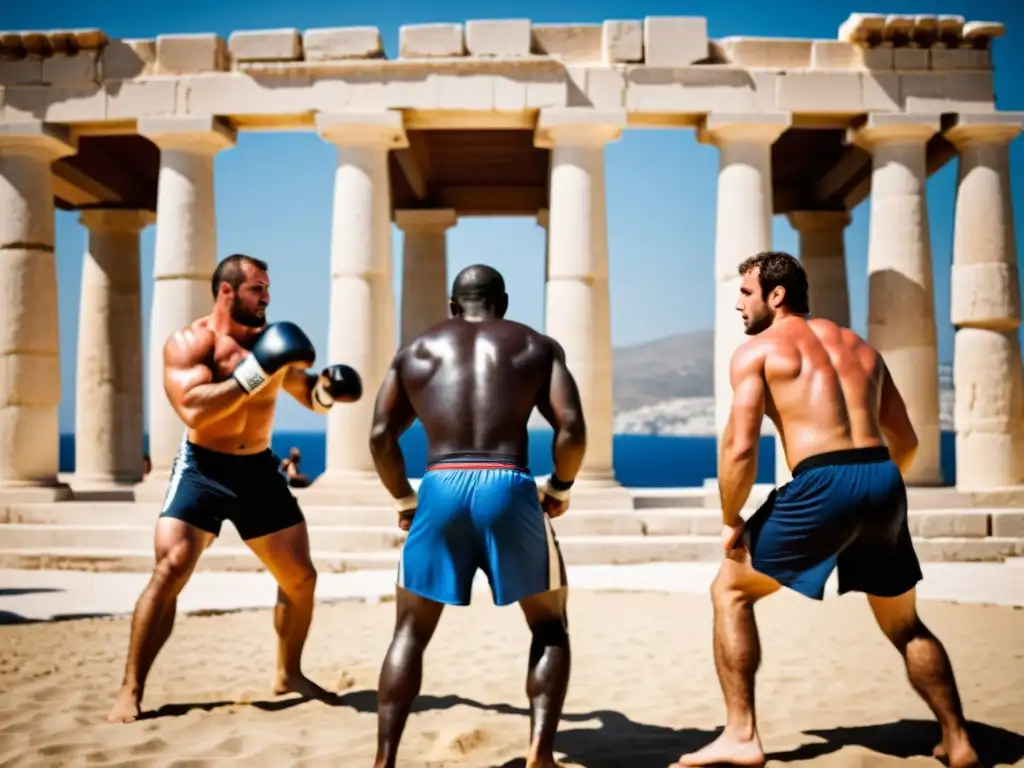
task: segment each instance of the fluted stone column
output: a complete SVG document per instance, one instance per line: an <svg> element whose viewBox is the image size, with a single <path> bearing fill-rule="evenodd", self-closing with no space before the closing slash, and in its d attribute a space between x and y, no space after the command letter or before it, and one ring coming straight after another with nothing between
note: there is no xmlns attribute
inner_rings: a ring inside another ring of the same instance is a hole
<svg viewBox="0 0 1024 768"><path fill-rule="evenodd" d="M762 114L710 114L699 131L699 140L719 148L719 169L717 193L715 260L715 304L714 365L715 427L720 440L728 421L732 399L729 369L733 352L747 340L741 317L736 309L742 279L737 268L744 259L772 248L773 199L771 157L772 145L789 126L791 119L789 113L766 113ZM780 438L776 437L776 480L780 485L790 479Z"/></svg>
<svg viewBox="0 0 1024 768"><path fill-rule="evenodd" d="M155 220L153 212L138 210L94 209L81 212L80 221L89 231L82 273L77 352L76 392L75 489L135 484L142 480L143 434L143 379L139 232Z"/></svg>
<svg viewBox="0 0 1024 768"><path fill-rule="evenodd" d="M423 210L396 210L395 223L404 232L401 331L401 345L405 344L430 327L450 318L448 293L446 235L447 230L458 222L455 209Z"/></svg>
<svg viewBox="0 0 1024 768"><path fill-rule="evenodd" d="M868 309L868 340L881 354L905 402L919 440L918 454L906 477L907 484L921 486L942 485L937 335L934 307L930 238L926 197L926 144L939 128L938 117L901 115L871 115L868 124L855 135L855 141L872 151L872 172L868 258L869 286Z"/></svg>
<svg viewBox="0 0 1024 768"><path fill-rule="evenodd" d="M148 367L149 451L153 470L145 479L164 487L169 478L170 467L182 441L185 427L167 400L163 384L163 346L171 334L211 311L213 302L210 282L217 262L214 166L215 154L235 145L236 132L217 119L208 117L140 118L137 129L160 147L161 158L159 175L154 265L154 287L150 320Z"/></svg>
<svg viewBox="0 0 1024 768"><path fill-rule="evenodd" d="M567 365L577 381L587 425L588 443L586 455L578 479L578 486L617 488L613 466L613 397L604 158L604 145L619 138L626 123L623 113L615 112L577 116L572 109L541 112L535 142L539 146L551 149L550 199L548 217L548 269L545 332L559 342L565 350Z"/></svg>
<svg viewBox="0 0 1024 768"><path fill-rule="evenodd" d="M788 215L790 223L799 234L800 258L808 278L810 312L812 316L827 319L845 327L850 325L849 295L846 268L845 245L845 229L852 220L848 211L791 211Z"/></svg>
<svg viewBox="0 0 1024 768"><path fill-rule="evenodd" d="M395 112L363 114L317 114L317 128L321 138L336 145L338 161L335 177L332 227L329 361L351 364L363 378L364 395L358 403L333 407L327 418L326 469L314 484L313 491L325 501L356 503L367 492L374 499L387 499L377 477L369 447L374 399L396 349L391 243L391 200L388 167L388 151L408 145L400 114Z"/></svg>
<svg viewBox="0 0 1024 768"><path fill-rule="evenodd" d="M990 489L1024 484L1024 376L1018 332L1021 322L1019 262L1012 204L1008 143L1020 133L1024 112L981 115L964 115L946 135L959 151L959 173L956 202L951 290L951 321L956 326L954 364L957 487L966 490Z"/></svg>
<svg viewBox="0 0 1024 768"><path fill-rule="evenodd" d="M61 500L70 497L70 489L59 481L59 435L58 408L61 397L57 280L54 250L54 207L51 166L55 160L75 153L75 145L64 129L36 121L17 124L0 124L0 502Z"/></svg>

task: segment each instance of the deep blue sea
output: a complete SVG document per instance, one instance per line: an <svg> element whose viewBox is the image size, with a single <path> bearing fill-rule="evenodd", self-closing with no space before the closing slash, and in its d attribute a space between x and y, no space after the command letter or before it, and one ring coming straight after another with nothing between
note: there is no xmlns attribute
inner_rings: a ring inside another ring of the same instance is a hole
<svg viewBox="0 0 1024 768"><path fill-rule="evenodd" d="M627 487L673 487L702 486L705 479L716 475L716 442L715 437L627 435L615 435L614 440L614 466L617 479ZM274 451L283 457L291 447L298 447L302 454L302 468L312 479L323 472L325 463L325 434L312 432L276 432L272 444ZM400 439L410 477L421 477L425 469L427 450L425 434L417 422ZM536 474L542 475L551 472L551 431L530 432L530 468ZM757 483L773 483L775 446L773 437L763 437L760 443ZM942 432L942 467L946 482L951 485L955 478L955 432ZM60 472L74 472L74 435L63 434L60 443Z"/></svg>

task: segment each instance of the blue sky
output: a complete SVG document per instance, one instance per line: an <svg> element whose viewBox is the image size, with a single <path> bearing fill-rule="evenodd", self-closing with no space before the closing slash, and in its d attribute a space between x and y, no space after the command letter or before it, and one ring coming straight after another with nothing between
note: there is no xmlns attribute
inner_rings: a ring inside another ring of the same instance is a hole
<svg viewBox="0 0 1024 768"><path fill-rule="evenodd" d="M161 33L217 32L226 38L233 30L378 25L389 57L396 55L400 25L486 18L530 18L536 23L585 23L659 15L704 15L712 38L732 35L833 38L850 12L955 13L972 20L1003 21L1008 34L994 44L998 109L1024 111L1024 4L1016 0L896 1L843 3L837 0L711 3L609 0L564 0L558 4L533 0L446 0L348 4L312 0L182 1L164 4L132 0L54 0L44 3L0 3L0 30L99 27L112 37L153 37ZM692 130L630 131L606 150L613 343L618 346L711 326L717 149L698 144ZM266 258L271 264L273 319L291 319L305 328L323 356L327 347L330 224L335 151L312 133L242 134L235 149L220 153L216 160L217 255L240 251ZM449 231L449 274L480 260L504 272L511 296L510 317L543 328L543 232L531 218L470 218ZM74 213L58 212L56 242L61 313L62 431L73 430L78 303L85 234ZM954 160L927 184L941 361L951 361L953 330L949 323L949 290L956 166ZM865 332L868 201L856 208L846 237L853 327ZM1024 243L1024 137L1011 146L1019 260ZM155 229L151 226L141 235L144 339L147 348ZM322 420L285 398L278 412L279 429L322 429ZM797 253L797 238L784 217L775 217L774 247ZM393 229L395 291L400 307L401 233Z"/></svg>

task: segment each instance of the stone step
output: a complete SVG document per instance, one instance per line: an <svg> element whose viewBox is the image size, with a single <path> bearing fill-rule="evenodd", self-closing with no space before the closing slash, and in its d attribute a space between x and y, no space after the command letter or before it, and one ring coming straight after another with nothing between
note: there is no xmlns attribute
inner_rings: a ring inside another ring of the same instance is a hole
<svg viewBox="0 0 1024 768"><path fill-rule="evenodd" d="M560 547L568 565L631 564L653 562L717 561L722 558L718 536L603 536L560 536ZM152 549L68 547L4 547L0 548L0 568L149 572L153 566ZM1024 556L1024 538L990 538L978 539L941 537L914 540L920 561L935 562L1001 561ZM397 547L382 551L331 551L314 546L312 556L318 569L327 572L394 568L401 550ZM264 567L247 548L218 542L200 559L198 569L210 571L261 571Z"/></svg>
<svg viewBox="0 0 1024 768"><path fill-rule="evenodd" d="M577 509L572 507L567 514L553 522L558 535L716 535L720 529L720 510L704 508L651 508L626 511ZM156 503L64 503L10 505L0 508L0 547L8 546L4 525L96 526L144 528L145 542L140 547L150 547L153 525L161 508ZM912 536L923 538L946 537L984 538L988 536L1003 537L1024 537L1024 509L950 509L911 509L909 521ZM387 528L400 535L394 524L395 514L390 508L362 507L308 506L304 510L314 540L318 528ZM233 525L225 524L222 536L234 535ZM348 551L354 547L341 544L340 549Z"/></svg>

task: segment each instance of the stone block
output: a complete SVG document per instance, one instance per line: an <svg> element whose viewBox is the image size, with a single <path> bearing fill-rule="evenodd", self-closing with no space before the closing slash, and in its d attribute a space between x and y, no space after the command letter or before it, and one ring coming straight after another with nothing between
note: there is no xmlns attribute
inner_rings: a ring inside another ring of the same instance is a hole
<svg viewBox="0 0 1024 768"><path fill-rule="evenodd" d="M302 59L302 42L299 30L292 28L285 29L242 31L233 32L229 37L228 46L232 60L236 62L251 61L294 61Z"/></svg>
<svg viewBox="0 0 1024 768"><path fill-rule="evenodd" d="M310 29L305 31L302 42L305 60L312 61L362 59L382 59L384 54L380 30L376 27L362 26L357 27L323 28Z"/></svg>
<svg viewBox="0 0 1024 768"><path fill-rule="evenodd" d="M528 86L527 81L520 80L506 75L497 75L495 79L495 111L520 111L526 109Z"/></svg>
<svg viewBox="0 0 1024 768"><path fill-rule="evenodd" d="M929 50L930 56L930 68L934 70L992 70L990 51L985 49L965 49L933 48Z"/></svg>
<svg viewBox="0 0 1024 768"><path fill-rule="evenodd" d="M210 33L179 35L159 35L156 40L156 74L192 74L211 71L225 71L227 67L227 54L224 40L218 35Z"/></svg>
<svg viewBox="0 0 1024 768"><path fill-rule="evenodd" d="M885 28L886 18L885 14L867 13L855 13L850 14L846 21L841 24L837 33L837 40L854 43L863 43L875 38L880 38Z"/></svg>
<svg viewBox="0 0 1024 768"><path fill-rule="evenodd" d="M600 63L602 59L602 41L603 25L589 24L587 25L533 25L531 32L531 52L535 54L547 55L568 63Z"/></svg>
<svg viewBox="0 0 1024 768"><path fill-rule="evenodd" d="M42 78L45 83L57 85L91 85L99 82L98 53L94 51L83 51L73 55L62 55L45 58L42 63Z"/></svg>
<svg viewBox="0 0 1024 768"><path fill-rule="evenodd" d="M893 62L893 68L898 71L928 70L930 67L930 53L929 49L919 48L892 48Z"/></svg>
<svg viewBox="0 0 1024 768"><path fill-rule="evenodd" d="M815 69L848 69L893 70L894 48L868 48L847 42L837 41L817 40L812 42L811 53L811 67Z"/></svg>
<svg viewBox="0 0 1024 768"><path fill-rule="evenodd" d="M464 31L461 24L440 23L434 24L407 25L400 28L399 39L399 54L402 59L460 57L465 55Z"/></svg>
<svg viewBox="0 0 1024 768"><path fill-rule="evenodd" d="M466 50L470 56L493 57L521 57L530 55L531 39L531 23L529 19L505 19L501 20L471 20L466 22L465 32Z"/></svg>
<svg viewBox="0 0 1024 768"><path fill-rule="evenodd" d="M430 76L437 84L437 108L448 110L478 110L489 111L494 109L494 98L495 84L493 76L470 73L459 74L455 73L439 73Z"/></svg>
<svg viewBox="0 0 1024 768"><path fill-rule="evenodd" d="M853 71L836 70L831 72L823 71L791 71L779 76L777 94L777 104L779 109L789 111L815 113L854 113L863 111L863 99L860 73Z"/></svg>
<svg viewBox="0 0 1024 768"><path fill-rule="evenodd" d="M100 58L100 76L106 80L130 79L154 73L156 60L156 41L148 39L114 39L103 48Z"/></svg>
<svg viewBox="0 0 1024 768"><path fill-rule="evenodd" d="M1024 539L1024 510L993 510L991 515L992 527L992 536L1002 538L1017 538Z"/></svg>
<svg viewBox="0 0 1024 768"><path fill-rule="evenodd" d="M587 72L585 91L588 102L598 109L618 109L625 106L625 74L618 69L604 68L589 68Z"/></svg>
<svg viewBox="0 0 1024 768"><path fill-rule="evenodd" d="M889 112L902 110L902 100L900 90L900 75L893 72L882 72L865 72L861 74L862 97L865 111Z"/></svg>
<svg viewBox="0 0 1024 768"><path fill-rule="evenodd" d="M632 67L627 70L626 108L629 112L678 114L714 111L737 112L755 111L756 107L755 81L747 71L741 69L711 65L673 68Z"/></svg>
<svg viewBox="0 0 1024 768"><path fill-rule="evenodd" d="M413 109L424 110L437 109L440 102L440 88L439 75L431 74L427 68L420 72L404 72L396 73L387 79L384 96L387 107L391 109Z"/></svg>
<svg viewBox="0 0 1024 768"><path fill-rule="evenodd" d="M809 40L748 37L727 37L718 41L718 45L730 63L734 66L764 68L791 69L803 69L811 66L813 41Z"/></svg>
<svg viewBox="0 0 1024 768"><path fill-rule="evenodd" d="M106 109L105 94L101 86L96 84L89 86L28 86L6 89L4 103L4 120L18 122L41 120L49 122L82 122L101 121L106 119Z"/></svg>
<svg viewBox="0 0 1024 768"><path fill-rule="evenodd" d="M1005 327L1008 322L1020 322L1021 311L1019 271L1016 264L991 262L987 263L963 264L956 263L952 265L952 281L950 319L955 326L966 325L989 326L996 328Z"/></svg>
<svg viewBox="0 0 1024 768"><path fill-rule="evenodd" d="M923 511L911 510L908 516L908 526L913 538L940 538L944 537L983 538L989 535L989 514L987 510L963 509L965 510L933 510Z"/></svg>
<svg viewBox="0 0 1024 768"><path fill-rule="evenodd" d="M644 58L644 25L641 21L629 20L605 20L602 26L602 60L606 64L643 62Z"/></svg>
<svg viewBox="0 0 1024 768"><path fill-rule="evenodd" d="M30 55L20 59L10 60L0 60L0 86L34 85L43 83L43 57Z"/></svg>
<svg viewBox="0 0 1024 768"><path fill-rule="evenodd" d="M780 74L777 70L747 70L753 83L755 100L754 110L771 112L778 109L778 83L786 74Z"/></svg>
<svg viewBox="0 0 1024 768"><path fill-rule="evenodd" d="M237 73L209 73L182 78L178 81L187 114L201 115L220 114L250 115L289 114L301 113L313 109L311 92L312 78L305 75L262 77L254 77Z"/></svg>
<svg viewBox="0 0 1024 768"><path fill-rule="evenodd" d="M932 73L910 73L900 74L900 90L903 109L910 113L973 112L995 112L993 72L958 72Z"/></svg>
<svg viewBox="0 0 1024 768"><path fill-rule="evenodd" d="M650 66L661 67L673 67L686 66L705 59L709 56L709 44L707 32L707 20L703 17L675 17L649 16L644 19L644 49L645 63Z"/></svg>
<svg viewBox="0 0 1024 768"><path fill-rule="evenodd" d="M568 104L568 82L566 77L551 75L543 79L533 78L526 82L526 108L564 107Z"/></svg>
<svg viewBox="0 0 1024 768"><path fill-rule="evenodd" d="M588 68L583 66L567 66L565 69L568 77L567 82L567 106L573 107L590 106L590 101L586 94Z"/></svg>
<svg viewBox="0 0 1024 768"><path fill-rule="evenodd" d="M104 88L106 95L106 108L107 118L112 120L129 119L137 119L146 117L175 114L177 109L179 81L160 78L118 82L106 82Z"/></svg>

